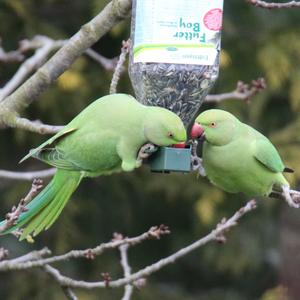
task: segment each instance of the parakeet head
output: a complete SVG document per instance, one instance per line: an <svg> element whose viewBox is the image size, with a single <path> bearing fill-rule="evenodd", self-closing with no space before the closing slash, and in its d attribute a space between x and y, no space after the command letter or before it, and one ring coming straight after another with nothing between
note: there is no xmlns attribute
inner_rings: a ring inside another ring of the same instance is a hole
<svg viewBox="0 0 300 300"><path fill-rule="evenodd" d="M177 115L170 111L166 109L159 107L147 107L148 113L147 113L144 125L144 132L145 136L149 142L159 146L167 146L180 143L185 142L187 137L185 128L181 120Z"/></svg>
<svg viewBox="0 0 300 300"><path fill-rule="evenodd" d="M219 146L225 145L229 143L233 138L238 125L239 121L236 117L229 113L225 111L217 109L212 109L203 112L196 118L195 123L192 128L191 135L192 138L197 138L202 132L205 136L206 141L212 144Z"/></svg>

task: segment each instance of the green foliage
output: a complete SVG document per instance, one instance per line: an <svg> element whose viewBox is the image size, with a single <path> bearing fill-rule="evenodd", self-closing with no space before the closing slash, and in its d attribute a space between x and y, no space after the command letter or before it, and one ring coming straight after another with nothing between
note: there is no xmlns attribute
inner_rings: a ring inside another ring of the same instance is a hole
<svg viewBox="0 0 300 300"><path fill-rule="evenodd" d="M130 261L134 271L171 253L207 233L225 216L229 216L246 201L244 195L229 195L210 185L206 179L197 179L194 174L153 174L145 167L131 174L121 174L84 181L54 226L35 240L35 244L19 243L12 237L1 238L1 246L10 248L12 257L48 245L56 254L78 248L87 248L111 239L112 232L121 232L129 237L143 232L153 225L164 223L170 226L173 234L158 241L149 241L130 250ZM248 82L259 76L266 76L269 86L268 90L255 97L250 105L235 101L222 102L218 107L226 109L270 137L279 150L286 165L296 169L296 173L289 178L294 185L299 187L300 175L299 161L300 131L300 72L299 11L292 10L265 11L251 6L244 1L225 1L222 65L220 76L213 92L217 93L233 90L238 80ZM281 211L286 205L275 200L262 199L256 211L242 219L238 227L229 233L227 243L223 245L213 243L184 258L151 277L146 288L135 292L134 299L141 300L160 299L171 300L254 300L279 300L283 289L278 288L283 268L280 250L280 231L286 227L289 211L282 215ZM6 51L15 49L19 40L43 33L53 38L68 38L109 2L98 0L81 1L53 0L1 0L0 5L0 34ZM45 93L25 113L31 119L40 119L49 124L65 124L93 100L108 93L112 72L104 71L98 64L83 56ZM64 299L62 291L46 274L39 270L0 274L0 299ZM18 167L17 162L32 148L40 144L46 137L18 130L1 130L0 167L13 170L44 169L44 164L32 160ZM86 280L99 280L101 272L109 271L113 279L122 276L118 251L111 251L91 262L86 260L72 261L59 265L67 275ZM122 40L129 37L129 20L116 27L93 47L108 58L119 54ZM0 180L1 200L1 216L26 193L31 184L5 180ZM82 291L78 293L79 299L121 299L122 290ZM0 65L0 85L4 84L16 71L18 64ZM124 75L119 86L119 91L132 92L128 77ZM203 109L212 107L204 104Z"/></svg>

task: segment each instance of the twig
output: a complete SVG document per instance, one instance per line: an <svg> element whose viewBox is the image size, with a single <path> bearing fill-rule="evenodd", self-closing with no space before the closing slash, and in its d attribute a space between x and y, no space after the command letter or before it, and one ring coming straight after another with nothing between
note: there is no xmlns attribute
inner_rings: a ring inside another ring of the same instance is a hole
<svg viewBox="0 0 300 300"><path fill-rule="evenodd" d="M129 51L130 41L130 39L126 40L128 41L123 41L122 44L121 52L117 65L113 74L113 76L111 82L109 93L112 94L116 93L117 89L117 85L119 81L121 73L123 72L125 60L126 60L126 57Z"/></svg>
<svg viewBox="0 0 300 300"><path fill-rule="evenodd" d="M69 300L76 300L78 299L76 295L73 290L69 287L62 287L62 289L64 293Z"/></svg>
<svg viewBox="0 0 300 300"><path fill-rule="evenodd" d="M35 38L36 42L41 44L40 48L38 48L33 56L28 59L20 66L18 70L10 80L0 91L0 102L4 99L14 91L17 87L21 85L28 76L43 63L48 56L51 51L56 47L54 41L44 36L36 36Z"/></svg>
<svg viewBox="0 0 300 300"><path fill-rule="evenodd" d="M290 189L290 187L288 186L282 186L281 189L281 191L277 191L273 190L269 196L269 197L278 199L286 201L290 207L297 208L299 208L300 206L300 191Z"/></svg>
<svg viewBox="0 0 300 300"><path fill-rule="evenodd" d="M33 102L37 97L41 93L51 85L79 56L96 42L118 22L128 16L131 8L131 0L113 0L95 17L90 22L86 24L59 50L33 75L21 86L12 94L6 98L2 103L3 109L6 109L10 111L19 112Z"/></svg>
<svg viewBox="0 0 300 300"><path fill-rule="evenodd" d="M19 217L23 212L27 211L26 204L32 200L33 198L42 187L42 180L38 179L35 179L32 184L31 188L27 195L23 198L22 198L17 206L12 208L10 213L7 213L6 218L6 222L1 226L0 227L0 234L5 231L14 226L16 223Z"/></svg>
<svg viewBox="0 0 300 300"><path fill-rule="evenodd" d="M11 270L26 269L38 266L43 266L43 270L49 274L52 278L62 286L66 287L87 289L104 288L108 286L111 288L116 288L125 286L129 284L135 283L156 272L168 265L175 262L180 258L201 247L212 241L220 241L225 242L225 238L224 234L231 228L237 225L237 222L242 216L256 208L256 204L255 200L251 200L243 207L239 210L228 220L223 219L220 224L206 236L183 248L171 255L158 261L151 265L144 268L139 271L128 276L117 280L107 280L95 282L89 282L72 279L61 274L60 271L46 263L49 263L67 259L71 257L80 257L87 255L87 249L83 252L78 252L79 256L75 255L76 251L72 251L62 256L58 259L55 259L55 257L27 262L19 264L9 264L10 260L0 262L0 270L3 271ZM155 227L155 229L150 230L147 232L136 238L128 239L117 239L109 243L100 245L98 249L101 253L105 249L104 245L110 248L120 247L121 245L140 242L150 237L155 238L159 238L164 233L169 231L163 227Z"/></svg>
<svg viewBox="0 0 300 300"><path fill-rule="evenodd" d="M20 42L20 46L18 51L22 53L27 51L30 50L39 48L43 46L43 40L37 39L37 37L42 37L48 39L50 39L53 43L53 49L57 49L62 47L66 44L67 44L68 40L54 40L48 37L44 36L37 36L30 40L27 40L27 39ZM104 67L104 69L109 70L114 70L115 67L117 63L117 58L114 58L110 59L105 57L98 53L94 50L90 48L85 51L86 55L90 57Z"/></svg>
<svg viewBox="0 0 300 300"><path fill-rule="evenodd" d="M247 0L249 3L257 7L268 9L274 9L293 8L300 8L300 2L298 1L292 1L283 3L279 3L269 2L258 0Z"/></svg>
<svg viewBox="0 0 300 300"><path fill-rule="evenodd" d="M244 101L249 102L251 97L262 91L266 88L266 83L264 78L259 78L257 79L252 81L251 85L246 84L242 81L238 81L236 89L234 91L227 93L211 95L209 95L205 98L205 102L212 102L217 103L226 100L231 99L235 99Z"/></svg>
<svg viewBox="0 0 300 300"><path fill-rule="evenodd" d="M103 69L110 70L114 70L116 66L118 58L114 58L110 59L105 57L98 53L94 50L90 48L85 51L85 54L97 62L105 68ZM45 37L43 36L37 36L30 40L25 39L20 42L20 46L18 50L21 54L29 50L35 49L39 48L43 46L43 44L42 40L36 38L39 37ZM49 39L53 42L53 50L60 48L67 44L68 40L54 40L48 37L44 38Z"/></svg>
<svg viewBox="0 0 300 300"><path fill-rule="evenodd" d="M131 274L131 268L128 261L128 250L129 246L130 245L126 244L119 247L119 248L121 256L121 265L123 269L124 274L124 278L126 278L130 276ZM123 294L122 300L130 300L133 292L133 285L131 284L126 284L125 287L124 296Z"/></svg>
<svg viewBox="0 0 300 300"><path fill-rule="evenodd" d="M115 69L118 61L118 59L117 57L110 59L103 56L92 49L90 48L85 51L85 54L97 62L101 65L102 65L105 70L111 71Z"/></svg>
<svg viewBox="0 0 300 300"><path fill-rule="evenodd" d="M73 250L62 255L55 256L43 259L33 261L29 261L22 263L15 264L12 260L7 260L0 262L0 271L14 270L18 270L44 266L53 263L68 260L72 258L83 258L92 259L96 256L101 255L105 250L109 249L113 249L125 244L134 245L139 244L146 240L151 239L159 239L163 235L169 234L170 232L166 226L162 225L152 227L146 232L137 237L129 238L115 238L110 242L101 244L94 248L82 250Z"/></svg>
<svg viewBox="0 0 300 300"><path fill-rule="evenodd" d="M138 272L134 273L128 277L112 281L109 283L109 287L114 288L120 287L133 282L141 278L146 277L168 265L175 262L175 261L191 252L192 251L206 244L211 241L220 239L220 237L224 235L224 233L232 227L236 225L238 220L245 214L251 211L256 208L256 202L253 200L251 200L243 207L238 211L228 220L218 225L213 231L203 238L186 247L181 249L173 254L151 265L146 267ZM47 272L59 283L70 287L87 289L102 288L106 287L105 282L102 281L98 282L92 282L78 281L65 276L61 275L59 271L50 266L46 266Z"/></svg>
<svg viewBox="0 0 300 300"><path fill-rule="evenodd" d="M41 134L54 134L56 133L64 127L65 126L60 126L50 125L44 124L38 120L34 121L29 120L25 118L17 117L16 117L11 127L15 127L20 129L24 129L29 131L34 132Z"/></svg>
<svg viewBox="0 0 300 300"><path fill-rule="evenodd" d="M11 62L20 62L24 60L24 55L18 51L14 51L6 52L4 50L1 46L1 37L0 40L0 62L8 63Z"/></svg>
<svg viewBox="0 0 300 300"><path fill-rule="evenodd" d="M0 90L0 101L5 99L10 94L21 84L34 69L44 61L51 51L58 49L68 42L65 40L54 40L48 37L39 35L30 40L21 40L19 50L14 52L21 54L29 50L36 50L34 55L23 63L11 80ZM52 134L57 132L63 127L44 124L39 121L32 121L25 118L20 118L17 114L2 107L0 107L0 125L13 127L41 134ZM84 52L90 57L102 65L106 70L113 70L117 64L117 58L109 59L104 57L92 49L88 49ZM1 47L0 49L0 55L1 53Z"/></svg>
<svg viewBox="0 0 300 300"><path fill-rule="evenodd" d="M16 264L23 263L29 261L33 261L41 259L45 256L47 256L51 254L51 252L46 246L44 249L32 251L22 256L10 260L11 263Z"/></svg>
<svg viewBox="0 0 300 300"><path fill-rule="evenodd" d="M0 170L0 178L12 179L17 180L23 180L32 181L33 179L40 178L45 178L53 176L55 174L56 170L55 168L52 168L48 169L37 171L17 172L5 170Z"/></svg>

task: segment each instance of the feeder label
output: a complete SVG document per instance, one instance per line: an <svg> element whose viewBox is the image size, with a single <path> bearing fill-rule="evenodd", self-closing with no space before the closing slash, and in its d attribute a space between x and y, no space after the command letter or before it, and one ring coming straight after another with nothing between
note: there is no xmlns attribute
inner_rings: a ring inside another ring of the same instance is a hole
<svg viewBox="0 0 300 300"><path fill-rule="evenodd" d="M133 54L134 62L147 62L170 63L186 64L207 65L214 65L220 48L222 21L223 0L136 0L136 11Z"/></svg>

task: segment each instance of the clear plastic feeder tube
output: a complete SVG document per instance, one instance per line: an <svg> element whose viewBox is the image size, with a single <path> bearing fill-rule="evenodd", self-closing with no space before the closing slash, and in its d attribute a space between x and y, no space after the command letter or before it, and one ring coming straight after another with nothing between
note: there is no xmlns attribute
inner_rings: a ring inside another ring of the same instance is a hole
<svg viewBox="0 0 300 300"><path fill-rule="evenodd" d="M191 122L198 111L204 99L218 78L221 35L223 0L133 0L131 36L131 46L129 68L129 74L137 98L142 104L165 107L181 117L186 126Z"/></svg>

